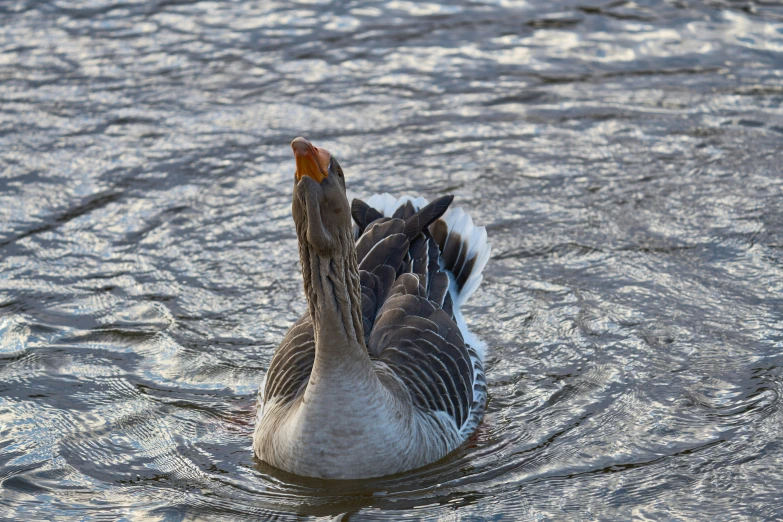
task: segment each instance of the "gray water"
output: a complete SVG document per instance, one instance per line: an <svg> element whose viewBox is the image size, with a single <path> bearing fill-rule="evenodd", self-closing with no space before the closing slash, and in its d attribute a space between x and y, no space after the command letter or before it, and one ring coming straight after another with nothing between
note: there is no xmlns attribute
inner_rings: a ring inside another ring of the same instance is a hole
<svg viewBox="0 0 783 522"><path fill-rule="evenodd" d="M777 520L783 515L783 7L763 1L468 1L443 4L396 1L309 2L148 0L8 0L0 3L0 518L7 520L287 520L348 514L342 520L612 520ZM442 462L401 476L346 483L320 482L283 474L253 459L251 446L255 393L279 340L305 307L290 203L294 166L288 143L299 134L330 150L344 166L351 195L365 197L377 192L435 197L449 192L488 232L494 250L483 283L464 310L469 326L490 345L486 365L491 403L476 439Z"/></svg>

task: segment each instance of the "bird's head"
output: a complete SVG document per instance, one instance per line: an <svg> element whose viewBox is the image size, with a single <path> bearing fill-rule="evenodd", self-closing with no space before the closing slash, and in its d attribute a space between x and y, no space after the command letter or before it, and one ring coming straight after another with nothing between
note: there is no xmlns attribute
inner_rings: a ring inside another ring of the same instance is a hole
<svg viewBox="0 0 783 522"><path fill-rule="evenodd" d="M306 138L298 137L291 144L296 163L292 210L300 243L305 242L320 255L331 255L341 248L340 237L351 231L351 217L350 206L346 194L344 174L337 160L325 149L314 146Z"/></svg>

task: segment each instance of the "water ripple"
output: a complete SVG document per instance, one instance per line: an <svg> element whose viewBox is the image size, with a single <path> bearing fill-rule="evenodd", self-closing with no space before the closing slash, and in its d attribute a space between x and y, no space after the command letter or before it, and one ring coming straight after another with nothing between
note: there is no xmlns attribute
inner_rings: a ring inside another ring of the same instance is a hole
<svg viewBox="0 0 783 522"><path fill-rule="evenodd" d="M0 5L0 482L0 518L17 520L350 518L356 520L694 519L780 519L783 373L781 177L783 10L770 2L593 2L494 1L450 2L253 2L24 0ZM431 197L450 192L490 234L494 253L481 288L464 311L474 331L488 342L489 404L485 421L468 444L440 462L404 475L341 483L292 477L253 459L250 447L256 390L278 342L304 308L295 235L290 215L291 163L288 142L304 134L340 158L353 196L409 192Z"/></svg>

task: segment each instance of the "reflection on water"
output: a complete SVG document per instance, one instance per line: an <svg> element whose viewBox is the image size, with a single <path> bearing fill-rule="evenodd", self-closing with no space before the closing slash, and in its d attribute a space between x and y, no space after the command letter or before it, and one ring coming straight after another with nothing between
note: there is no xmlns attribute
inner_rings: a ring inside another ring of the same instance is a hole
<svg viewBox="0 0 783 522"><path fill-rule="evenodd" d="M242 2L22 0L0 6L0 519L226 519L351 515L351 519L512 520L541 518L772 519L783 518L783 446L781 400L783 392L783 193L783 9L767 3L681 0L626 2L465 1L444 4L412 2ZM290 204L293 163L287 143L303 134L339 157L354 195L417 193L430 198L450 192L489 232L495 253L465 316L490 346L487 365L491 403L477 438L444 461L402 476L349 483L318 482L285 475L253 460L250 447L255 391L283 333L304 307Z"/></svg>

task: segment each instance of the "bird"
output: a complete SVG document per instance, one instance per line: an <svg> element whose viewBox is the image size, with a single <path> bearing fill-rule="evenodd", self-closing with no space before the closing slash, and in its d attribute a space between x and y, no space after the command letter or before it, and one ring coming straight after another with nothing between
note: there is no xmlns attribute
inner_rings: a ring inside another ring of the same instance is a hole
<svg viewBox="0 0 783 522"><path fill-rule="evenodd" d="M463 209L451 209L452 195L440 197L429 203L422 197L394 197L387 193L348 202L344 172L332 153L298 136L291 144L296 166L292 203L307 310L290 328L274 354L259 391L252 451L262 462L295 475L325 479L362 479L402 473L440 460L469 440L483 419L488 399L483 361L486 344L468 330L460 308L479 285L491 252L485 227L478 227Z"/></svg>

